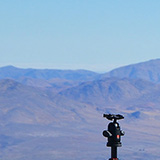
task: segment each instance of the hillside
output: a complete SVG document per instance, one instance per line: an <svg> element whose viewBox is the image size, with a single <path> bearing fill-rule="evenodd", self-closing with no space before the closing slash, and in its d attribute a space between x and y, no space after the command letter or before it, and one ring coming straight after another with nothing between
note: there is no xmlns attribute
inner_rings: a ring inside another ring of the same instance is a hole
<svg viewBox="0 0 160 160"><path fill-rule="evenodd" d="M160 86L144 80L129 79L125 78L124 79L112 78L105 78L107 79L98 80L87 82L82 83L78 86L67 89L57 94L56 97L58 100L61 99L62 106L66 104L67 102L72 103L73 103L73 101L91 105L102 109L103 108L107 107L112 106L116 108L119 106L123 107L123 109L131 108L131 107L135 102L140 105L140 104L144 105L145 103L149 103L151 102L157 105L158 105L159 101L160 93ZM133 105L134 109L137 107Z"/></svg>
<svg viewBox="0 0 160 160"><path fill-rule="evenodd" d="M142 79L156 83L159 83L160 81L160 59L154 59L156 60L151 60L146 62L142 62L137 64L133 64L126 66L121 67L113 70L109 72L104 74L102 77L112 77L125 78L138 79Z"/></svg>

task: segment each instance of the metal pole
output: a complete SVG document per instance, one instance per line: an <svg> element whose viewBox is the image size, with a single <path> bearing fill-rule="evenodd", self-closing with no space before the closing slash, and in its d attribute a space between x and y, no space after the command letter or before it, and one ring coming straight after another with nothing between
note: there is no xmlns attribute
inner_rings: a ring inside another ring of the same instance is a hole
<svg viewBox="0 0 160 160"><path fill-rule="evenodd" d="M117 158L117 147L111 147L111 158Z"/></svg>
<svg viewBox="0 0 160 160"><path fill-rule="evenodd" d="M112 146L111 149L111 158L108 160L118 160L117 155L117 147L116 146Z"/></svg>

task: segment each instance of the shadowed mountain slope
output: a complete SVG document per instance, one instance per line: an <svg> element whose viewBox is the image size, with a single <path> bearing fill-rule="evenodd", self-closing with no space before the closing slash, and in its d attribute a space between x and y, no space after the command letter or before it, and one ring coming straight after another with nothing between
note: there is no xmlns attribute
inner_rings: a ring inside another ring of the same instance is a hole
<svg viewBox="0 0 160 160"><path fill-rule="evenodd" d="M58 103L58 104L62 103L62 106L67 104L68 103L72 104L76 102L79 102L90 105L95 106L102 109L111 106L113 106L118 109L117 106L121 106L121 109L123 106L123 109L132 108L131 106L135 103L134 110L137 106L137 104L145 105L144 104L148 106L151 102L156 105L158 105L159 101L160 93L160 86L147 81L138 79L138 80L123 78L125 79L111 78L106 78L106 79L87 82L82 83L78 86L67 89L61 92L56 95L55 100L57 99Z"/></svg>

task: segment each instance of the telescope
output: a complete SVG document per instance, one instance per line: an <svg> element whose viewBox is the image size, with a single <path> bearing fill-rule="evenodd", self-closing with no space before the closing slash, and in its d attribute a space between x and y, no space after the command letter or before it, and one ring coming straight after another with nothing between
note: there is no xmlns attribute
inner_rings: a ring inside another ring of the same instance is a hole
<svg viewBox="0 0 160 160"><path fill-rule="evenodd" d="M108 126L108 130L104 130L103 132L103 136L107 138L108 138L107 147L111 147L111 158L108 160L118 160L117 155L117 147L121 147L122 145L121 140L121 136L122 136L126 133L120 129L120 126L118 122L116 121L119 120L124 119L124 116L123 116L119 114L115 115L116 114L103 114L103 117L107 119L112 121Z"/></svg>

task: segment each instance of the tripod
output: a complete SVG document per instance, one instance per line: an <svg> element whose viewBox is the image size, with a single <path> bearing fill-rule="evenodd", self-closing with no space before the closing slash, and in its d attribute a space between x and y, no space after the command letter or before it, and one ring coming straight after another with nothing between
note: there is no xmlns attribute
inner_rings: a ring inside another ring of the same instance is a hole
<svg viewBox="0 0 160 160"><path fill-rule="evenodd" d="M111 158L108 160L118 160L117 155L117 147L121 147L122 146L121 141L121 136L123 136L125 134L124 131L120 130L120 126L118 122L117 121L117 120L124 119L124 117L123 116L118 114L119 115L109 114L104 114L103 117L107 118L107 119L112 121L113 119L113 122L109 123L108 128L108 130L104 130L103 132L103 136L109 139L108 140L107 146L110 147L111 147Z"/></svg>

